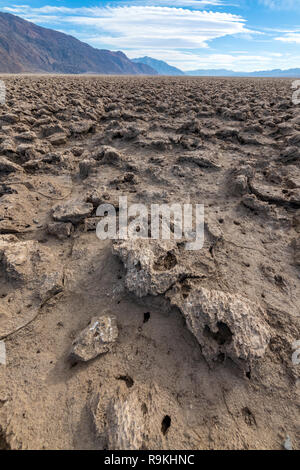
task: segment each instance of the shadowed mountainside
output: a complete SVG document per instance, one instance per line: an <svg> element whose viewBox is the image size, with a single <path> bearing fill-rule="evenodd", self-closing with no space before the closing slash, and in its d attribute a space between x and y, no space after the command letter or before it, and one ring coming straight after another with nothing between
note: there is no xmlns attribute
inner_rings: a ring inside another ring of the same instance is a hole
<svg viewBox="0 0 300 470"><path fill-rule="evenodd" d="M124 53L96 49L80 41L73 37L60 32L38 26L13 15L0 12L0 73L22 73L26 72L37 73L45 72L52 73L70 73L74 74L85 73L116 74L135 74L157 75L156 71L144 64L134 64Z"/></svg>

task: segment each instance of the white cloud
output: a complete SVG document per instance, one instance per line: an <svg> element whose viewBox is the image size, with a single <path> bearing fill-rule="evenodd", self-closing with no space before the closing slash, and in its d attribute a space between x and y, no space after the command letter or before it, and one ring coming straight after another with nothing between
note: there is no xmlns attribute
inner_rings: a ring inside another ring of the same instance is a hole
<svg viewBox="0 0 300 470"><path fill-rule="evenodd" d="M228 69L236 71L245 71L261 70L269 67L272 63L272 57L267 57L264 55L252 55L244 54L240 55L224 54L211 54L207 56L198 57L197 64L197 69L214 69L219 68L223 69Z"/></svg>
<svg viewBox="0 0 300 470"><path fill-rule="evenodd" d="M145 3L152 4L162 6L166 5L170 6L189 7L202 8L208 6L219 6L224 4L224 0L152 0L148 0L148 2L143 1L144 5Z"/></svg>
<svg viewBox="0 0 300 470"><path fill-rule="evenodd" d="M300 7L299 2L300 4L299 0L259 0L259 3L271 9L284 10L286 10L295 9Z"/></svg>
<svg viewBox="0 0 300 470"><path fill-rule="evenodd" d="M164 49L159 51L156 49L133 49L126 52L129 58L131 59L140 57L149 56L155 59L161 60L165 61L171 65L178 67L184 70L193 70L198 68L201 57L196 53L170 49Z"/></svg>
<svg viewBox="0 0 300 470"><path fill-rule="evenodd" d="M172 6L142 6L133 0L130 6L122 6L70 8L61 6L46 6L39 8L32 8L25 5L21 6L11 5L5 10L12 12L41 25L51 23L56 25L56 29L69 33L98 48L106 48L114 50L123 50L130 58L148 56L165 61L184 70L219 68L225 68L237 71L243 71L264 70L272 68L289 68L299 66L300 60L299 56L293 56L274 51L248 54L235 48L236 52L222 53L210 49L211 41L228 36L235 36L237 41L241 38L251 38L250 34L260 34L259 31L249 31L246 26L246 20L240 16L234 14L203 10L193 10L186 8L177 8L178 0L173 0ZM299 32L286 31L278 34L277 41L293 42L300 43ZM180 0L180 5L187 4L192 8L192 3L204 5L204 1L190 0ZM159 0L155 3L163 3L167 4L169 0ZM220 2L211 0L211 4Z"/></svg>
<svg viewBox="0 0 300 470"><path fill-rule="evenodd" d="M283 42L300 44L300 32L292 32L290 33L289 33L284 36L275 38L277 41L281 41Z"/></svg>
<svg viewBox="0 0 300 470"><path fill-rule="evenodd" d="M224 1L222 0L154 0L152 1L150 0L146 3L153 4L163 6L165 5L179 7L187 7L202 8L208 6L219 6L224 5Z"/></svg>
<svg viewBox="0 0 300 470"><path fill-rule="evenodd" d="M148 55L154 58L166 61L171 65L181 68L182 70L211 69L227 69L235 71L248 72L259 70L266 70L278 68L286 69L299 66L299 62L300 57L293 57L279 53L263 53L255 55L250 55L245 51L236 51L229 54L214 53L210 54L203 52L203 54L171 50L165 50L158 52L155 50L137 50L130 51L127 55L131 58L141 57Z"/></svg>
<svg viewBox="0 0 300 470"><path fill-rule="evenodd" d="M101 48L101 43L114 49L147 48L177 48L193 49L207 47L207 43L214 39L247 32L245 21L242 17L228 13L184 9L180 8L155 6L129 6L78 8L47 6L39 8L31 8L27 6L18 6L8 9L20 14L25 18L42 24L47 21L47 15L55 15L57 22L67 25L76 25L81 31L85 28L89 35L94 37L93 44Z"/></svg>

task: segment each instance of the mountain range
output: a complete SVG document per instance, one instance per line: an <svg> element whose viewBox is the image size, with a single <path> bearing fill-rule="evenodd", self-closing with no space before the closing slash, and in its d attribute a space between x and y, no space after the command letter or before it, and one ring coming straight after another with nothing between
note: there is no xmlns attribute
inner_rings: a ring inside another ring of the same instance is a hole
<svg viewBox="0 0 300 470"><path fill-rule="evenodd" d="M147 56L130 60L123 52L97 49L69 35L54 30L41 27L14 15L0 12L0 73L53 73L76 74L102 74L133 75L206 76L251 77L300 77L300 68L285 70L276 69L268 71L246 72L239 72L223 69L202 69L185 72L162 61Z"/></svg>
<svg viewBox="0 0 300 470"><path fill-rule="evenodd" d="M155 70L159 75L178 76L182 76L186 74L181 70L175 67L171 66L167 63L161 60L154 59L146 56L147 57L133 59L131 60L135 63L144 64L149 66Z"/></svg>
<svg viewBox="0 0 300 470"><path fill-rule="evenodd" d="M285 70L278 69L262 71L246 72L238 72L226 69L201 69L190 71L183 71L175 67L170 66L170 65L163 61L150 58L151 57L144 57L137 59L133 59L132 58L133 62L147 65L153 68L159 75L180 76L186 75L187 76L203 76L236 77L273 77L278 78L283 77L296 78L300 77L300 68L297 68Z"/></svg>
<svg viewBox="0 0 300 470"><path fill-rule="evenodd" d="M87 73L110 74L138 74L157 75L156 71L147 65L132 62L124 53L96 49L66 34L38 26L14 15L0 12L0 73L59 73L82 74Z"/></svg>
<svg viewBox="0 0 300 470"><path fill-rule="evenodd" d="M191 76L216 76L241 77L273 77L278 78L282 77L282 78L286 77L295 78L300 77L300 68L291 69L285 70L278 69L262 71L246 72L236 72L231 70L223 69L209 69L205 70L203 69L185 72L186 75Z"/></svg>

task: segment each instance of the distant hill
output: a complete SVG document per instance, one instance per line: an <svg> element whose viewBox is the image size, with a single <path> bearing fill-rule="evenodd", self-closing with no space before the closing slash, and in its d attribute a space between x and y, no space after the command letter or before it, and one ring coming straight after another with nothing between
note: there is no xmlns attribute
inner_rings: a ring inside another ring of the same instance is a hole
<svg viewBox="0 0 300 470"><path fill-rule="evenodd" d="M167 63L161 60L157 60L147 56L140 58L132 59L133 63L144 64L148 66L149 66L155 70L160 75L177 76L181 76L185 75L185 73L179 69L175 67L171 66Z"/></svg>
<svg viewBox="0 0 300 470"><path fill-rule="evenodd" d="M193 76L217 76L240 77L275 77L280 78L280 77L284 78L285 77L296 78L300 77L300 67L295 69L291 69L287 70L276 69L267 71L258 71L246 73L247 72L235 72L230 70L224 69L213 69L203 70L203 69L185 72L186 75Z"/></svg>
<svg viewBox="0 0 300 470"><path fill-rule="evenodd" d="M180 76L204 76L237 77L275 77L279 78L281 77L296 78L300 77L300 68L297 68L285 70L278 69L262 71L246 72L236 72L231 70L225 69L202 69L190 71L185 72L175 67L171 66L167 63L163 61L154 59L146 56L141 58L131 59L135 63L144 64L149 66L155 70L159 75Z"/></svg>
<svg viewBox="0 0 300 470"><path fill-rule="evenodd" d="M22 73L26 72L33 73L69 73L73 74L86 73L113 74L138 74L157 75L156 71L147 65L133 62L123 53L96 49L80 41L73 37L57 31L41 27L10 14L0 12L0 73Z"/></svg>

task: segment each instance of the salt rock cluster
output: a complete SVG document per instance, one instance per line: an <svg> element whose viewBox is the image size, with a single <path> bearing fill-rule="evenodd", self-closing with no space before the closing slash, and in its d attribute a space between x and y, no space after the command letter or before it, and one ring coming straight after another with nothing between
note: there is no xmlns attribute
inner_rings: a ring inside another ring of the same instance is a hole
<svg viewBox="0 0 300 470"><path fill-rule="evenodd" d="M173 304L180 308L185 317L188 327L197 339L207 360L212 362L225 356L229 357L238 364L247 366L254 360L263 357L270 339L270 331L264 319L264 313L258 305L244 298L238 294L233 294L201 287L195 287L187 296L183 296L179 293L171 298Z"/></svg>
<svg viewBox="0 0 300 470"><path fill-rule="evenodd" d="M118 329L115 315L103 315L101 316L92 318L88 327L81 332L74 341L72 347L71 356L76 359L85 362L95 358L99 355L109 352L113 344L116 340L118 336Z"/></svg>
<svg viewBox="0 0 300 470"><path fill-rule="evenodd" d="M156 384L150 386L128 382L126 377L119 377L119 384L112 389L105 386L101 387L99 393L93 397L91 407L92 414L97 436L102 448L118 450L134 450L184 449L197 448L197 437L188 426L187 420L183 412L179 411L175 398ZM173 412L172 417L167 414L171 408Z"/></svg>
<svg viewBox="0 0 300 470"><path fill-rule="evenodd" d="M118 255L124 263L127 271L125 280L128 290L135 293L139 297L143 297L147 295L157 295L165 293L174 283L178 279L182 269L177 263L175 252L175 244L171 241L162 241L158 243L151 240L147 241L140 239L130 239L126 241L115 242L113 246L113 253Z"/></svg>
<svg viewBox="0 0 300 470"><path fill-rule="evenodd" d="M247 369L254 360L263 357L270 339L270 333L262 307L238 294L234 294L206 288L196 283L185 284L181 281L189 278L185 267L181 263L173 242L159 242L152 240L135 239L135 240L118 241L114 243L113 252L121 258L126 268L126 288L140 297L148 295L164 295L170 299L172 305L180 309L186 321L188 327L197 339L202 348L203 354L210 363L228 357L242 367Z"/></svg>

